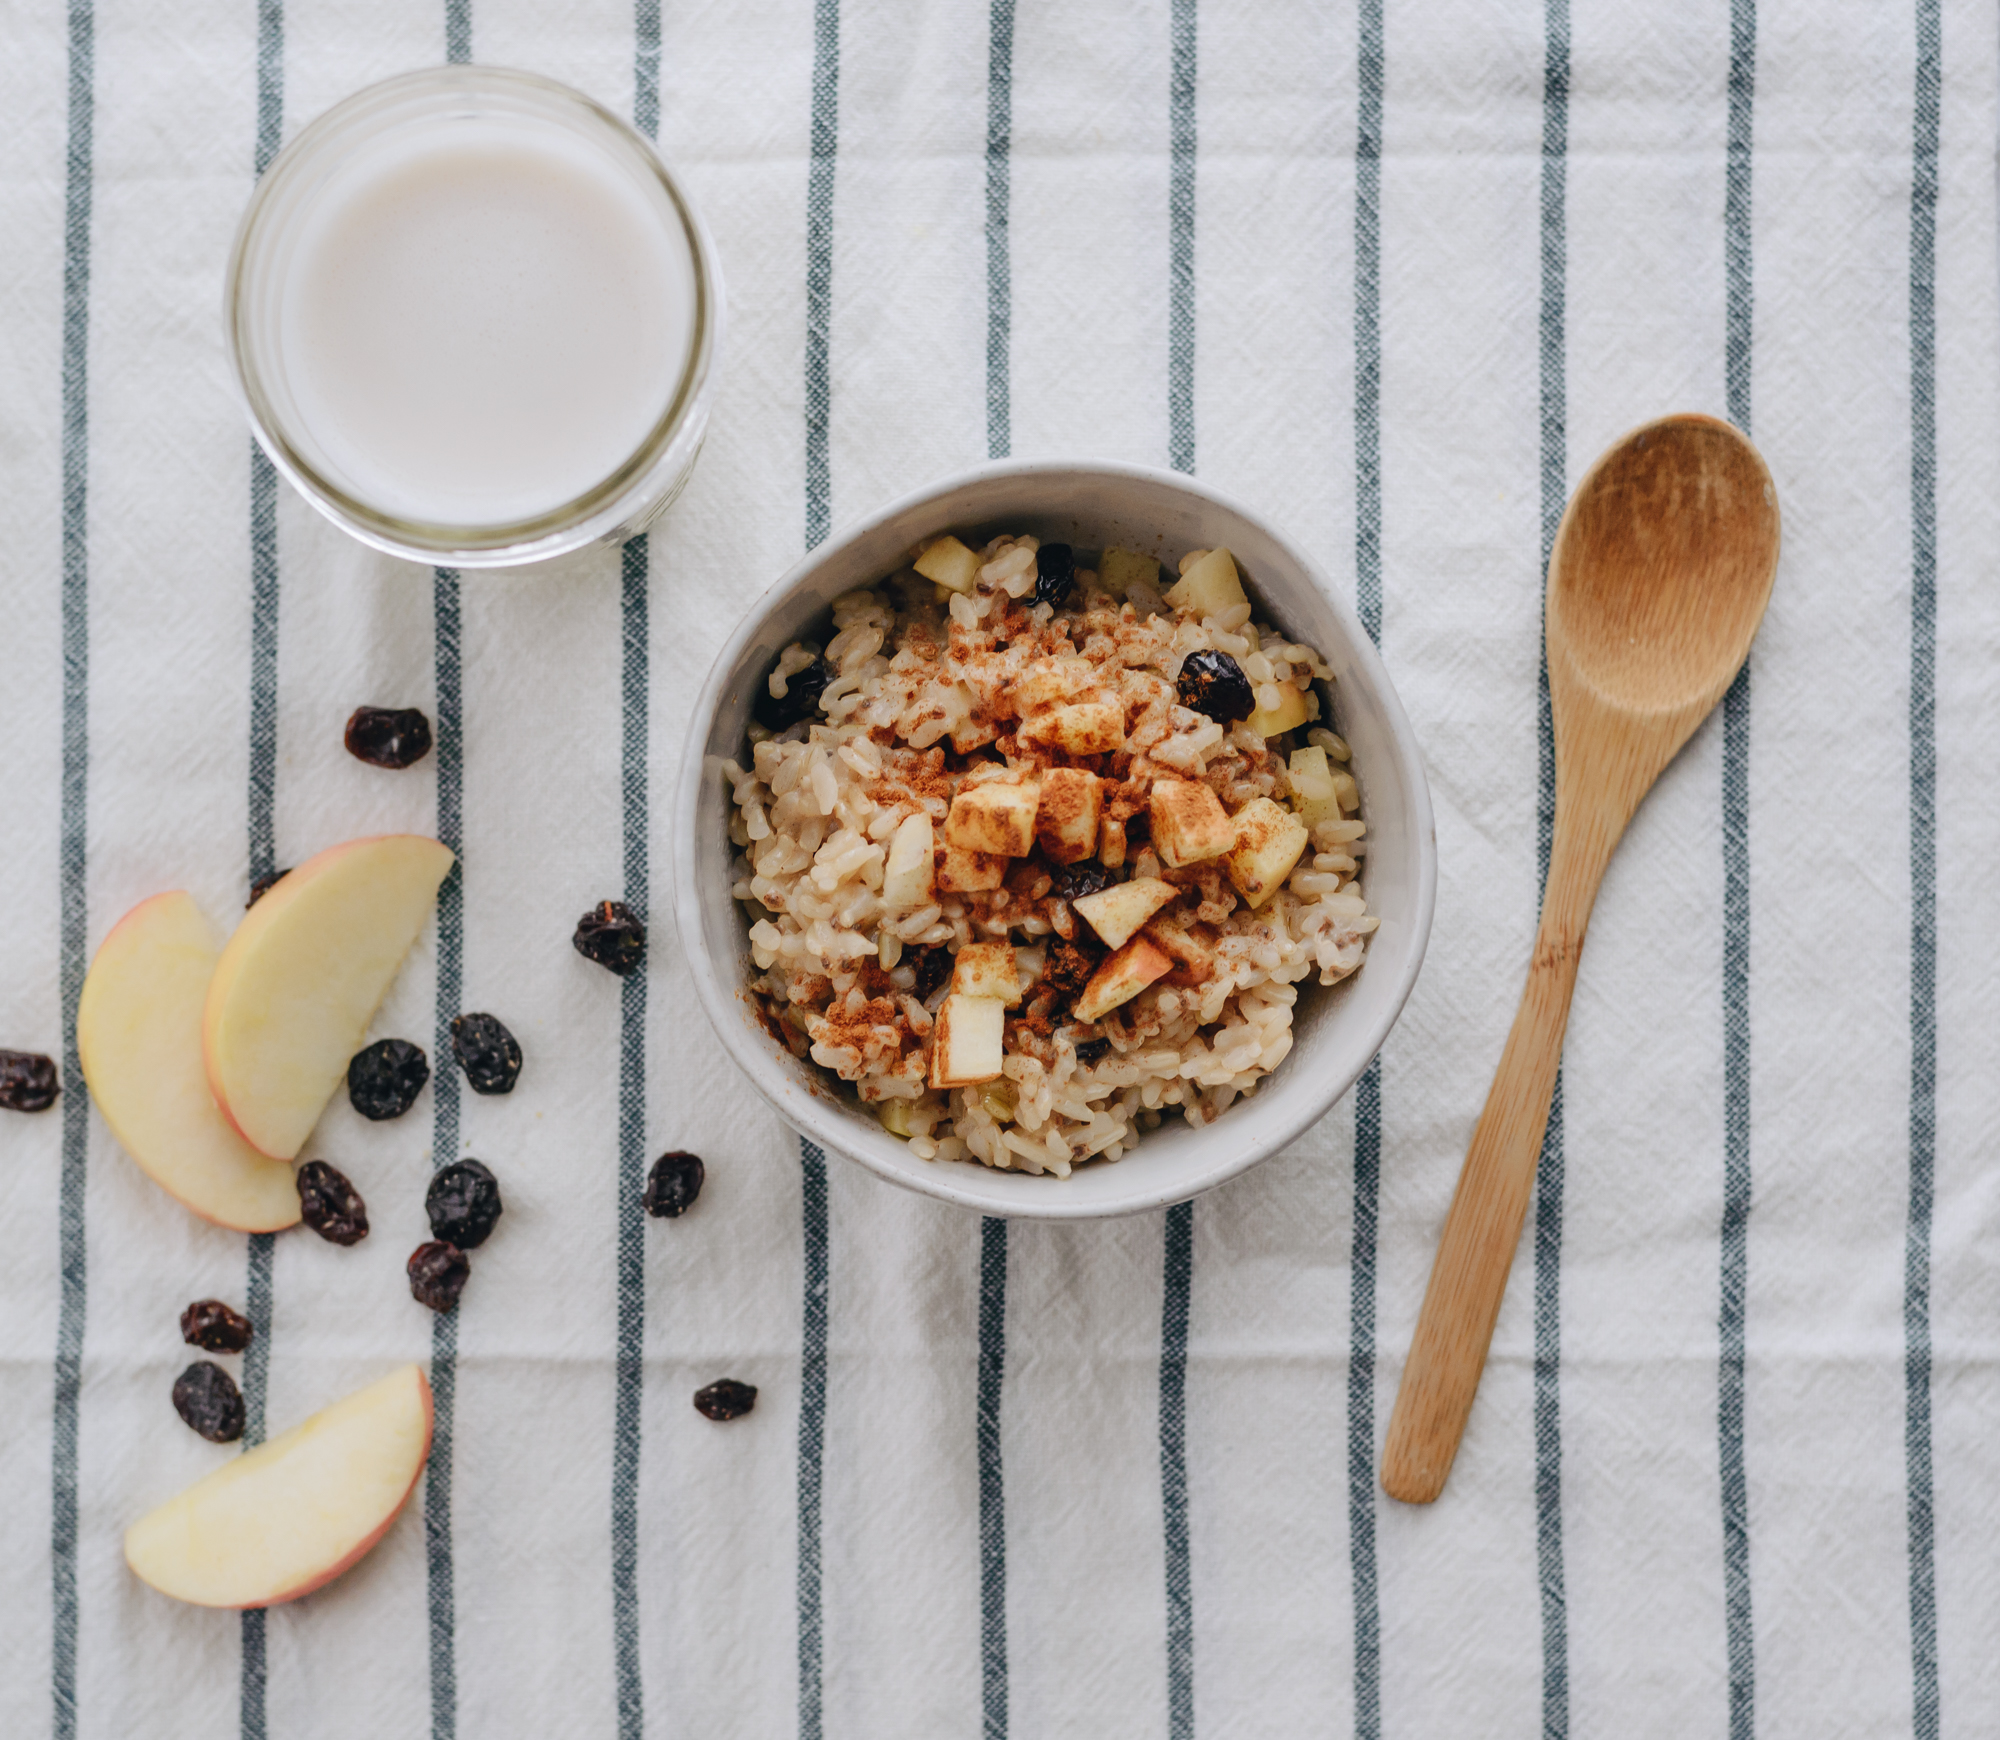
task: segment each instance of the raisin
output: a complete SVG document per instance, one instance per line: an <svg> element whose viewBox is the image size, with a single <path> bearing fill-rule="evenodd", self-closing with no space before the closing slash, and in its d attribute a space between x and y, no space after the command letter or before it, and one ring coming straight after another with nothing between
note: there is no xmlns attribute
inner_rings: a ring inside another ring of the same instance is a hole
<svg viewBox="0 0 2000 1740"><path fill-rule="evenodd" d="M52 1059L45 1055L0 1049L0 1108L23 1112L35 1112L49 1109L60 1092L57 1067Z"/></svg>
<svg viewBox="0 0 2000 1740"><path fill-rule="evenodd" d="M431 724L419 708L386 709L363 705L352 714L345 728L345 745L349 753L371 765L393 769L407 768L424 757L432 748Z"/></svg>
<svg viewBox="0 0 2000 1740"><path fill-rule="evenodd" d="M280 881L291 872L288 868L275 870L255 879L251 884L246 902L246 910L254 905Z"/></svg>
<svg viewBox="0 0 2000 1740"><path fill-rule="evenodd" d="M693 1398L695 1409L713 1421L729 1421L752 1411L758 1391L756 1386L729 1379L723 1379L698 1390Z"/></svg>
<svg viewBox="0 0 2000 1740"><path fill-rule="evenodd" d="M246 1348L254 1333L250 1320L218 1300L207 1299L191 1303L180 1316L180 1328L185 1343L213 1352L239 1353Z"/></svg>
<svg viewBox="0 0 2000 1740"><path fill-rule="evenodd" d="M434 1174L424 1203L434 1237L464 1251L475 1248L490 1236L503 1210L499 1186L492 1172L477 1159L465 1159L442 1168Z"/></svg>
<svg viewBox="0 0 2000 1740"><path fill-rule="evenodd" d="M692 1206L701 1191L705 1177L704 1163L697 1155L683 1151L672 1151L661 1156L652 1166L644 1192L643 1205L647 1215L659 1218L676 1218Z"/></svg>
<svg viewBox="0 0 2000 1740"><path fill-rule="evenodd" d="M1037 989L1046 989L1064 1002L1081 992L1095 972L1102 954L1079 940L1059 941L1051 942L1046 952L1043 972L1037 983Z"/></svg>
<svg viewBox="0 0 2000 1740"><path fill-rule="evenodd" d="M787 677L787 693L781 697L770 695L768 682L759 683L753 710L756 719L775 734L819 713L822 694L836 673L822 658L812 665Z"/></svg>
<svg viewBox="0 0 2000 1740"><path fill-rule="evenodd" d="M953 964L951 952L943 946L924 948L917 953L915 960L915 994L919 1002L924 1002L952 976Z"/></svg>
<svg viewBox="0 0 2000 1740"><path fill-rule="evenodd" d="M1099 863L1088 858L1070 864L1056 867L1051 876L1050 895L1072 902L1100 891L1113 883L1115 877Z"/></svg>
<svg viewBox="0 0 2000 1740"><path fill-rule="evenodd" d="M377 1041L354 1056L347 1070L348 1096L355 1112L374 1122L400 1117L408 1111L429 1079L430 1071L425 1051L413 1042L393 1038Z"/></svg>
<svg viewBox="0 0 2000 1740"><path fill-rule="evenodd" d="M183 1421L203 1438L216 1443L229 1443L240 1439L246 1426L245 1404L235 1380L214 1362L200 1361L188 1366L173 1384L173 1404Z"/></svg>
<svg viewBox="0 0 2000 1740"><path fill-rule="evenodd" d="M1255 697L1250 682L1234 658L1223 652L1201 649L1187 655L1176 687L1181 704L1223 724L1247 719L1255 709Z"/></svg>
<svg viewBox="0 0 2000 1740"><path fill-rule="evenodd" d="M1034 595L1036 603L1047 603L1060 608L1073 590L1075 582L1075 565L1073 547L1066 543L1043 543L1037 551L1037 576Z"/></svg>
<svg viewBox="0 0 2000 1740"><path fill-rule="evenodd" d="M1110 1048L1110 1042L1102 1037L1075 1042L1074 1049L1077 1062L1080 1067L1086 1067L1094 1064L1106 1055Z"/></svg>
<svg viewBox="0 0 2000 1740"><path fill-rule="evenodd" d="M454 1055L466 1074L467 1082L474 1092L487 1095L511 1093L523 1065L520 1046L506 1026L489 1013L465 1013L454 1018L451 1027Z"/></svg>
<svg viewBox="0 0 2000 1740"><path fill-rule="evenodd" d="M349 1247L367 1236L369 1227L365 1205L359 1193L342 1173L325 1161L310 1160L298 1168L296 1179L304 1222L327 1241Z"/></svg>
<svg viewBox="0 0 2000 1740"><path fill-rule="evenodd" d="M626 976L639 965L644 955L646 930L638 916L624 903L606 900L595 906L578 921L573 937L573 945L579 954L619 976Z"/></svg>
<svg viewBox="0 0 2000 1740"><path fill-rule="evenodd" d="M408 1261L407 1272L412 1296L420 1303L439 1313L453 1310L470 1276L470 1260L463 1251L448 1242L431 1240L417 1247Z"/></svg>

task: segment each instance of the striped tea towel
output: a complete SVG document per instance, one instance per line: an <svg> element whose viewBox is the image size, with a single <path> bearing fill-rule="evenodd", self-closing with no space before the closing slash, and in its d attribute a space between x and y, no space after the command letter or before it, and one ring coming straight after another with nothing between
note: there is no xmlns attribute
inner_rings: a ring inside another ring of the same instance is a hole
<svg viewBox="0 0 2000 1740"><path fill-rule="evenodd" d="M1597 0L1057 5L1053 0L196 1L16 3L0 15L0 1043L65 1060L58 1110L0 1117L0 1734L73 1738L901 1736L1970 1736L2000 1734L2000 1170L2000 801L1995 15L1976 0ZM1296 1148L1192 1207L1104 1226L981 1225L801 1146L738 1081L695 1011L657 870L692 695L729 624L829 527L949 468L1010 450L1171 461L1267 509L1353 589L1430 756L1443 876L1429 967L1378 1068ZM435 574L368 555L275 484L227 395L217 316L223 257L255 174L296 126L367 81L449 56L531 68L581 86L661 138L716 230L733 304L720 403L693 487L650 542L528 574ZM1438 1227L1521 984L1549 827L1550 731L1538 684L1541 561L1570 483L1628 425L1687 407L1749 427L1780 483L1786 554L1749 670L1643 808L1599 901L1537 1203L1454 1480L1428 1511L1384 1500L1374 1462ZM179 1212L116 1151L78 1082L71 1026L81 971L110 924L142 895L184 885L224 924L254 877L343 837L435 829L464 865L378 1027L431 1048L460 1008L499 1013L528 1054L510 1099L461 1098L449 1066L407 1120L369 1127L336 1105L315 1144L365 1189L377 1231L358 1248L227 1235ZM372 1558L319 1596L245 1617L176 1607L126 1575L118 1542L135 1514L225 1458L172 1416L176 1312L213 1293L258 1320L241 1373L256 1429L278 1430L403 1359L429 1362L440 1430L420 1495ZM432 1163L470 1152L494 1166L509 1205L456 1316L432 1320L402 1282ZM654 911L649 970L619 985L568 947L575 916L607 896ZM405 774L347 758L339 727L364 701L431 712L437 751ZM664 1148L702 1153L708 1190L680 1221L643 1221L637 1183ZM689 1399L724 1375L760 1386L754 1414L716 1426Z"/></svg>

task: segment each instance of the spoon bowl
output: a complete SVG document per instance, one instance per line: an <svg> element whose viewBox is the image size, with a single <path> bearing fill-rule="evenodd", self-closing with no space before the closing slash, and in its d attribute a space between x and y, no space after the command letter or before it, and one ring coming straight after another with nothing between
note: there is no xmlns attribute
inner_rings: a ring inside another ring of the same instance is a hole
<svg viewBox="0 0 2000 1740"><path fill-rule="evenodd" d="M1587 473L1570 501L1551 550L1546 607L1546 643L1556 755L1556 805L1548 875L1528 981L1448 1214L1392 1415L1381 1470L1385 1491L1406 1502L1430 1502L1442 1491L1474 1399L1534 1183L1584 936L1608 857L1649 788L1732 683L1763 617L1775 575L1781 533L1775 488L1757 450L1731 426L1703 415L1679 415L1645 425L1617 442Z"/></svg>
<svg viewBox="0 0 2000 1740"><path fill-rule="evenodd" d="M1706 416L1682 415L1647 424L1627 435L1601 457L1579 485L1559 527L1550 562L1547 633L1552 664L1560 650L1572 682L1586 686L1608 706L1639 712L1694 710L1704 718L1740 668L1768 603L1780 541L1776 490L1758 451L1731 426Z"/></svg>

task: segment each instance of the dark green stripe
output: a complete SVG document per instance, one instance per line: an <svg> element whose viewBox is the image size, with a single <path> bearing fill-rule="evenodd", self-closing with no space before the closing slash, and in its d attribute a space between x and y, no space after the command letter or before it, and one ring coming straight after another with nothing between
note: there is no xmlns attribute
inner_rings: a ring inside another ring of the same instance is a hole
<svg viewBox="0 0 2000 1740"><path fill-rule="evenodd" d="M280 593L276 519L277 475L263 449L250 441L251 650L247 800L248 880L253 884L276 870L274 810L276 777L278 652ZM274 1235L253 1233L247 1241L246 1311L254 1330L243 1364L244 1448L264 1442L273 1311ZM283 120L284 20L282 0L259 0L257 11L257 103L252 175L260 178L279 150ZM264 1610L245 1611L240 1622L239 1734L242 1740L264 1740L267 1732L267 1642Z"/></svg>
<svg viewBox="0 0 2000 1740"><path fill-rule="evenodd" d="M815 36L807 216L807 298L805 346L806 486L805 543L810 550L823 541L830 526L830 468L828 444L830 409L829 373L833 211L838 134L839 0L815 0Z"/></svg>
<svg viewBox="0 0 2000 1740"><path fill-rule="evenodd" d="M449 64L468 64L472 58L470 0L445 0L446 57Z"/></svg>
<svg viewBox="0 0 2000 1740"><path fill-rule="evenodd" d="M659 87L661 44L660 0L635 0L635 73L634 124L648 139L657 140L659 125Z"/></svg>
<svg viewBox="0 0 2000 1740"><path fill-rule="evenodd" d="M1750 904L1748 810L1751 676L1747 660L1725 696L1722 789L1724 896L1723 985L1725 1166L1720 1245L1718 1425L1730 1740L1755 1740L1755 1683L1744 1428L1747 1235L1752 1189L1750 1133ZM1731 421L1748 433L1751 413L1752 298L1751 191L1756 38L1756 0L1732 0L1725 205L1725 404Z"/></svg>
<svg viewBox="0 0 2000 1740"><path fill-rule="evenodd" d="M55 1740L72 1740L76 1730L78 1471L80 1382L87 1306L85 1212L88 1146L88 1099L76 1044L76 1012L87 961L88 596L88 353L94 109L94 17L90 0L71 0L68 11L68 107L61 369L62 435L62 754L59 857L60 899L59 989L63 1043L63 1079L59 1229L60 1295L54 1377L51 1500L52 1609L51 1686Z"/></svg>
<svg viewBox="0 0 2000 1740"><path fill-rule="evenodd" d="M1170 71L1169 320L1169 463L1174 469L1191 473L1195 466L1194 393L1195 328L1194 227L1196 184L1196 101L1197 43L1196 0L1172 0L1170 23L1171 57Z"/></svg>
<svg viewBox="0 0 2000 1740"><path fill-rule="evenodd" d="M637 1516L643 1385L644 1294L645 1055L647 966L644 960L621 980L617 1228L618 1305L612 1518L613 1615L620 1740L639 1740L643 1725L643 1692L638 1631ZM622 783L625 903L644 920L649 912L648 812L649 670L649 544L643 535L627 543L622 552Z"/></svg>
<svg viewBox="0 0 2000 1740"><path fill-rule="evenodd" d="M1192 1740L1195 1731L1193 1594L1186 1461L1185 1403L1187 1346L1193 1276L1194 1205L1186 1202L1167 1211L1164 1229L1162 1340L1159 1375L1163 1537L1167 1627L1166 1656L1169 1733L1173 1740ZM1190 474L1195 468L1194 382L1196 322L1194 263L1196 178L1197 0L1173 0L1170 17L1169 135L1170 139L1168 376L1169 464Z"/></svg>
<svg viewBox="0 0 2000 1740"><path fill-rule="evenodd" d="M1348 1381L1348 1507L1354 1643L1353 1702L1356 1740L1378 1740L1381 1732L1380 1617L1376 1542L1374 1408L1376 1294L1381 1138L1380 1057L1372 1061L1357 1084L1355 1097L1354 1204L1350 1284L1350 1355Z"/></svg>
<svg viewBox="0 0 2000 1740"><path fill-rule="evenodd" d="M987 1740L1007 1734L1009 1715L1006 1614L1005 1497L1000 1428L1005 1358L1007 1229L1004 1220L989 1218L982 1222L976 1439L980 1502L980 1557L982 1722ZM1010 358L1011 333L1010 180L1012 69L1014 0L993 0L990 6L986 210L988 277L988 458L1007 457L1011 443Z"/></svg>
<svg viewBox="0 0 2000 1740"><path fill-rule="evenodd" d="M801 1139L802 1259L801 1400L796 1504L798 1529L797 1593L798 1721L801 1740L821 1740L823 1718L822 1491L829 1291L829 1254L825 1158L818 1146ZM807 200L807 303L804 359L805 413L805 542L812 549L824 540L830 523L830 328L833 210L838 132L840 0L815 0L810 161Z"/></svg>
<svg viewBox="0 0 2000 1740"><path fill-rule="evenodd" d="M1381 1064L1378 1056L1361 1076L1355 1095L1348 1394L1348 1508L1354 1644L1353 1693L1356 1740L1380 1740L1381 1719L1379 1584L1376 1551L1377 1482L1374 1470L1374 1379L1381 1133ZM1354 260L1356 608L1371 642L1381 642L1383 605L1380 430L1380 179L1385 69L1385 28L1383 0L1362 0L1358 17L1356 182Z"/></svg>
<svg viewBox="0 0 2000 1740"><path fill-rule="evenodd" d="M439 1168L455 1161L460 1143L460 1082L452 1057L450 1023L461 1007L463 942L463 754L461 684L461 587L457 572L441 568L434 575L436 824L438 838L458 859L439 890L432 1087L434 1099L432 1162ZM456 1308L434 1316L431 1373L434 1417L432 1446L426 1474L425 1525L433 1740L452 1740L456 1733L455 1618L451 1504L458 1312Z"/></svg>
<svg viewBox="0 0 2000 1740"><path fill-rule="evenodd" d="M1543 1659L1542 1727L1545 1740L1562 1740L1568 1731L1567 1627L1561 1504L1560 1298L1564 1177L1562 1076L1558 1071L1539 1165L1535 1215L1534 1337L1534 1416L1538 1578L1541 1602ZM1540 376L1542 567L1545 573L1566 498L1566 222L1565 217L1567 118L1570 71L1568 0L1546 0L1544 126L1542 146ZM1546 657L1539 680L1540 780L1537 835L1540 884L1546 889L1554 822L1555 756Z"/></svg>
<svg viewBox="0 0 2000 1740"><path fill-rule="evenodd" d="M1159 1386L1159 1426L1165 1570L1168 1731L1171 1740L1192 1740L1195 1730L1194 1683L1194 1638L1186 1452L1186 1373L1192 1284L1194 1204L1184 1202L1166 1211L1164 1232L1162 1335Z"/></svg>
<svg viewBox="0 0 2000 1740"><path fill-rule="evenodd" d="M1938 0L1917 0L1910 252L1912 598L1909 720L1911 900L1909 1184L1904 1301L1907 1515L1914 1736L1919 1740L1937 1740L1941 1722L1935 1562L1931 1403L1930 1247L1935 1185L1937 1012L1936 729L1936 640L1937 620L1936 219L1941 121L1941 20Z"/></svg>
<svg viewBox="0 0 2000 1740"><path fill-rule="evenodd" d="M1009 1686L1006 1605L1006 1555L1001 1430L1001 1406L1005 1366L1008 1223L1002 1218L986 1217L981 1226L976 1412L981 1576L981 1678L982 1740L1006 1740L1009 1720Z"/></svg>
<svg viewBox="0 0 2000 1740"><path fill-rule="evenodd" d="M989 459L1007 456L1011 449L1011 269L1009 228L1012 65L1015 0L991 0L989 24L989 65L986 158L986 241L988 272L987 417Z"/></svg>
<svg viewBox="0 0 2000 1740"><path fill-rule="evenodd" d="M802 1346L798 1465L798 1717L801 1740L821 1740L823 1719L822 1650L822 1476L827 1393L827 1341L829 1298L828 1198L825 1154L815 1144L801 1139L802 1181Z"/></svg>

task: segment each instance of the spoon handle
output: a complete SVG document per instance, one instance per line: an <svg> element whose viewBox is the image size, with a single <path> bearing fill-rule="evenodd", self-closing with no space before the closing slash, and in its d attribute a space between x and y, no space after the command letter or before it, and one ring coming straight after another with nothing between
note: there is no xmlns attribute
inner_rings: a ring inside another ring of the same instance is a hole
<svg viewBox="0 0 2000 1740"><path fill-rule="evenodd" d="M1525 989L1449 1210L1388 1428L1381 1480L1391 1498L1426 1504L1439 1497L1449 1473L1476 1393L1532 1191L1550 1107L1585 928L1616 831L1566 826L1559 813L1548 885Z"/></svg>

